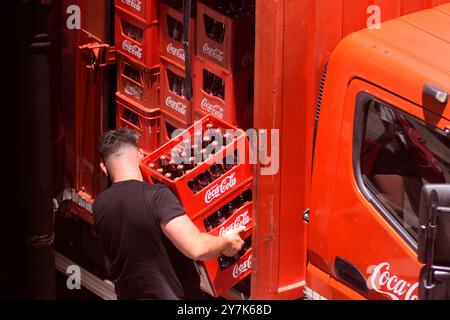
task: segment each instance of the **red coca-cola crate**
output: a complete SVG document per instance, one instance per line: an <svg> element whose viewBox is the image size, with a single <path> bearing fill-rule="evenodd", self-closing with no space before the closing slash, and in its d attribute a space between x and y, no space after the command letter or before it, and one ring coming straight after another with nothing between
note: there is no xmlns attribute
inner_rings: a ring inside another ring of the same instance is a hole
<svg viewBox="0 0 450 320"><path fill-rule="evenodd" d="M212 63L197 57L195 64L194 93L194 112L202 115L211 114L225 121L244 129L252 128L253 116L253 109L254 75L252 70L248 70L231 75L226 72Z"/></svg>
<svg viewBox="0 0 450 320"><path fill-rule="evenodd" d="M254 62L255 28L255 20L253 12L248 16L237 18L231 18L213 9L212 6L216 5L220 5L220 2L209 1L209 6L201 2L198 3L197 12L197 55L214 63L232 74L239 71L253 68Z"/></svg>
<svg viewBox="0 0 450 320"><path fill-rule="evenodd" d="M146 24L130 15L129 13L121 10L116 10L115 15L115 46L119 57L124 57L141 65L146 68L155 68L159 63L159 24L157 21L150 24Z"/></svg>
<svg viewBox="0 0 450 320"><path fill-rule="evenodd" d="M160 36L159 34L161 55L170 60L179 67L184 68L185 62L185 51L183 43L181 42L184 30L183 27L183 15L182 11L177 10L161 2L160 9ZM190 49L190 57L195 57L195 51L196 41L195 43L196 26L194 18L190 18L189 27L190 34L189 39Z"/></svg>
<svg viewBox="0 0 450 320"><path fill-rule="evenodd" d="M243 131L232 126L212 116L206 116L201 121L196 123L178 136L161 147L142 161L140 166L145 180L149 180L158 181L166 185L176 194L184 207L188 216L192 219L194 219L242 187L252 181L252 167L247 159L251 159L252 151L250 148L248 138ZM190 171L175 179L169 179L164 175L157 171L159 158L163 155L170 159L173 149L179 147L188 139L195 142L194 133L206 131L207 124L212 124L215 128L219 128L223 131L228 129L234 131L234 139L228 144L210 157L194 167ZM205 173L218 163L223 162L226 157L232 158L236 158L236 153L240 160L234 165L230 165L222 174L211 181L206 185L193 192L192 185L196 185L200 180L204 182L208 179L203 179Z"/></svg>
<svg viewBox="0 0 450 320"><path fill-rule="evenodd" d="M242 235L243 238L250 234L253 224L252 213L253 205L251 193L252 187L252 181L246 185L230 194L208 211L202 215L194 219L193 222L202 232L207 232L214 236L221 236L230 231L240 226L245 226L246 230ZM223 216L224 214L225 221L221 223L217 222L218 218L217 214L220 211ZM215 224L209 228L205 227L207 226L206 220L210 222ZM230 204L232 208L232 212L229 211L228 206ZM239 197L243 197L241 201Z"/></svg>
<svg viewBox="0 0 450 320"><path fill-rule="evenodd" d="M254 127L253 124L253 105L251 104L247 106L245 107L247 108L241 108L245 110L242 113L238 114L236 122L234 124L238 127L244 130L250 129ZM201 119L205 116L205 113L196 111L193 114L193 122L197 121Z"/></svg>
<svg viewBox="0 0 450 320"><path fill-rule="evenodd" d="M186 123L190 123L191 114L192 110L191 105L192 104L183 94L185 91L185 72L184 70L163 57L160 58L161 65L161 103L160 101L161 110L170 115L179 122Z"/></svg>
<svg viewBox="0 0 450 320"><path fill-rule="evenodd" d="M207 212L193 220L194 224L203 232L207 232L214 236L220 236L241 226L245 226L246 230L240 235L244 239L248 239L252 234L253 225L252 214L253 204L251 196L252 182L240 189L236 190L225 198L213 208ZM201 276L201 285L202 289L211 295L217 297L234 286L251 273L251 248L246 248L238 259L225 258L230 260L227 267L222 268L218 257L202 262L197 262L197 267ZM234 212L230 215L230 211L226 213L227 217L225 221L217 225L211 230L205 229L205 219L213 220L217 217L217 213L220 209L224 215L227 210L227 204L232 204ZM239 204L239 196L243 196L245 198Z"/></svg>
<svg viewBox="0 0 450 320"><path fill-rule="evenodd" d="M157 0L115 0L115 7L117 11L121 11L126 13L133 17L136 20L140 21L141 23L150 25L156 22L158 18L158 9Z"/></svg>
<svg viewBox="0 0 450 320"><path fill-rule="evenodd" d="M218 259L212 259L202 262L196 262L196 266L201 279L200 285L203 290L213 296L218 297L251 274L252 268L252 249L250 246L241 257L226 268L221 270ZM251 240L251 236L246 236L245 240Z"/></svg>
<svg viewBox="0 0 450 320"><path fill-rule="evenodd" d="M160 137L159 146L161 146L165 144L172 139L172 133L176 131L181 129L184 130L188 127L187 123L180 122L179 120L173 118L171 115L167 114L163 111L161 111L160 128Z"/></svg>
<svg viewBox="0 0 450 320"><path fill-rule="evenodd" d="M234 192L211 210L192 221L201 231L206 232L214 236L220 236L241 226L245 226L246 230L241 235L242 238L248 240L252 233L254 223L252 217L253 204L251 191L252 189L252 183L250 183L243 188ZM228 259L228 265L224 268L220 266L221 261L224 257L217 258L202 262L197 262L197 268L201 276L201 285L202 289L211 295L217 297L240 282L251 274L251 257L250 248L244 248L242 255L238 253L238 258ZM222 216L222 220L226 218L223 222L218 220L218 215L219 211ZM205 223L208 218L209 222ZM209 224L209 228L205 227Z"/></svg>
<svg viewBox="0 0 450 320"><path fill-rule="evenodd" d="M118 59L117 62L117 90L121 97L125 97L132 100L146 110L149 111L159 107L159 84L160 68L147 69L139 65L128 60Z"/></svg>
<svg viewBox="0 0 450 320"><path fill-rule="evenodd" d="M131 100L118 94L116 96L116 126L119 128L124 127L128 127L140 133L139 146L148 154L154 151L157 147L159 134L160 110L157 108L150 110L142 108Z"/></svg>

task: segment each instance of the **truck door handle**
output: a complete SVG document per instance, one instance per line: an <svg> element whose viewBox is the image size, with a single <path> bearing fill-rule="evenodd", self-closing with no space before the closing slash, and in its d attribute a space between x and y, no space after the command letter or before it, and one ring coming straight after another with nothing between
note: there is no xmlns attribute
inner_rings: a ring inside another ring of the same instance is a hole
<svg viewBox="0 0 450 320"><path fill-rule="evenodd" d="M366 280L362 273L359 270L359 269L349 262L340 257L336 257L334 265L335 273L338 280L349 286L356 291L361 294L367 297L369 295L369 291Z"/></svg>

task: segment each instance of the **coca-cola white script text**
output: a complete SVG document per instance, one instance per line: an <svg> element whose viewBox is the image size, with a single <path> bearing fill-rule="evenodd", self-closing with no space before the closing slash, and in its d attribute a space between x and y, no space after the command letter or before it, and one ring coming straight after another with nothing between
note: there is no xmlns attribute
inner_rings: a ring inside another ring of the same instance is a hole
<svg viewBox="0 0 450 320"><path fill-rule="evenodd" d="M166 49L168 53L169 53L182 60L183 61L185 61L185 52L183 48L177 48L172 44L174 43L169 43Z"/></svg>
<svg viewBox="0 0 450 320"><path fill-rule="evenodd" d="M209 47L208 43L205 43L203 47L203 52L207 55L215 59L220 62L223 62L223 51L220 51L222 50L216 48L216 49Z"/></svg>
<svg viewBox="0 0 450 320"><path fill-rule="evenodd" d="M221 119L223 119L224 115L224 108L216 104L214 104L210 103L206 98L201 101L201 108L206 111L215 116Z"/></svg>
<svg viewBox="0 0 450 320"><path fill-rule="evenodd" d="M204 202L208 204L214 200L214 199L219 197L229 190L235 187L237 183L237 180L235 176L235 173L233 173L228 176L224 177L222 181L219 183L212 186L205 194Z"/></svg>
<svg viewBox="0 0 450 320"><path fill-rule="evenodd" d="M248 226L252 219L249 215L249 211L248 210L236 217L234 221L229 225L225 227L225 226L222 227L219 232L219 236L222 236L230 231L234 230L241 226Z"/></svg>
<svg viewBox="0 0 450 320"><path fill-rule="evenodd" d="M182 103L178 101L173 100L172 97L167 97L166 102L166 107L167 105L170 109L171 108L177 112L182 114L184 116L186 115L186 111L187 107Z"/></svg>
<svg viewBox="0 0 450 320"><path fill-rule="evenodd" d="M172 97L168 96L166 100L166 104L168 107L173 109L179 113L183 115L186 115L187 106L180 102L173 100Z"/></svg>
<svg viewBox="0 0 450 320"><path fill-rule="evenodd" d="M122 44L122 48L126 51L140 59L142 58L142 48L137 45L133 45L132 43L127 40L124 40Z"/></svg>
<svg viewBox="0 0 450 320"><path fill-rule="evenodd" d="M391 274L390 269L392 268L388 262L383 262L375 267L372 274L368 279L369 284L371 288L377 292L381 293L388 296L393 300L418 300L418 296L416 290L418 287L418 282L413 284L399 278L398 276Z"/></svg>
<svg viewBox="0 0 450 320"><path fill-rule="evenodd" d="M250 255L247 260L240 264L236 264L233 269L233 274L232 272L233 278L237 278L243 273L251 269L252 263L252 256Z"/></svg>
<svg viewBox="0 0 450 320"><path fill-rule="evenodd" d="M142 4L143 3L139 0L122 0L122 3L126 4L135 10L139 12L141 12Z"/></svg>

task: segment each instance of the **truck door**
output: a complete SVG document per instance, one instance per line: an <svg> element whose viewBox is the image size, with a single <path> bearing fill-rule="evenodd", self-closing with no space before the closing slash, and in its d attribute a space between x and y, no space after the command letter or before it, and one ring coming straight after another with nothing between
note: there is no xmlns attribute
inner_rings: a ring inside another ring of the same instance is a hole
<svg viewBox="0 0 450 320"><path fill-rule="evenodd" d="M343 299L350 297L340 287L348 287L362 296L369 299L418 300L418 277L421 267L417 260L416 247L417 249L418 215L421 189L424 183L450 183L450 137L443 132L449 124L448 120L429 112L424 112L422 108L394 95L360 80L352 80L347 94L340 137L338 157L333 190L338 190L332 199L330 223L330 247L328 261L331 267L330 288L330 298Z"/></svg>

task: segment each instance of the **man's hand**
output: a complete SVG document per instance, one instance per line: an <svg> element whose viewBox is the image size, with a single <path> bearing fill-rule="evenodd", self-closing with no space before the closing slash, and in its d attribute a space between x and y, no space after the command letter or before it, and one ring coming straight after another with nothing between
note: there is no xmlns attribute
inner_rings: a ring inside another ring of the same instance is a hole
<svg viewBox="0 0 450 320"><path fill-rule="evenodd" d="M227 246L222 253L226 256L231 257L237 254L242 248L244 244L244 242L241 237L240 234L246 230L246 226L241 226L224 234L223 237L226 240Z"/></svg>

